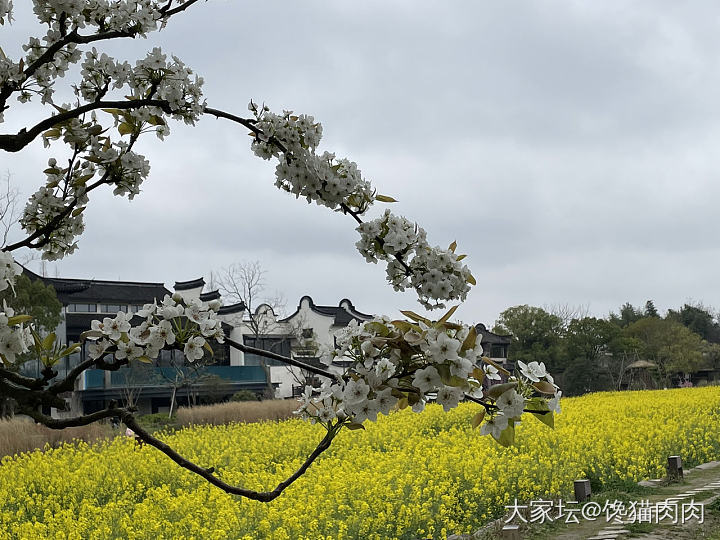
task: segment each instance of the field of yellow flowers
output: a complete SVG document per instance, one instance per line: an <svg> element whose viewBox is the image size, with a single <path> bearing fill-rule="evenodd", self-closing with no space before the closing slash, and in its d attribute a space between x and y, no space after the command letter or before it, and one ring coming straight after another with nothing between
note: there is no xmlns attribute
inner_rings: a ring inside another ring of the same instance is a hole
<svg viewBox="0 0 720 540"><path fill-rule="evenodd" d="M679 453L688 466L720 457L720 387L595 394L560 401L564 412L557 416L554 431L527 414L517 430L516 447L505 449L469 425L479 406L467 403L448 413L433 405L420 415L405 410L366 424L367 431L344 431L308 473L269 505L232 497L183 470L153 448L141 448L123 437L97 446L70 446L3 459L0 469L0 538L6 538L253 539L427 538L472 531L502 510L511 500L571 494L573 479L587 475L605 482L663 476L666 456ZM268 489L295 470L323 435L323 427L294 420L284 422L185 429L164 438L199 465L214 466L225 480L256 489Z"/></svg>

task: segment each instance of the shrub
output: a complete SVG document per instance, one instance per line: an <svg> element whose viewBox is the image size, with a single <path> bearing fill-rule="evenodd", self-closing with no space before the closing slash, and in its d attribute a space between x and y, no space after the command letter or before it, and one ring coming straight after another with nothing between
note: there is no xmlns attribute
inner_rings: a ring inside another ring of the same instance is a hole
<svg viewBox="0 0 720 540"><path fill-rule="evenodd" d="M259 397L256 393L249 390L240 390L232 395L231 401L235 402L252 401L258 401Z"/></svg>

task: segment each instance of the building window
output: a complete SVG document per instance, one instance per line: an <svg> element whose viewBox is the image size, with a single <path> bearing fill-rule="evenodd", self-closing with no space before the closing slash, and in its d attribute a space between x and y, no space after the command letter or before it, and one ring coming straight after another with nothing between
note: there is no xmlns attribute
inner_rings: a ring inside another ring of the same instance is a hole
<svg viewBox="0 0 720 540"><path fill-rule="evenodd" d="M244 336L244 344L248 346L272 352L286 357L290 357L290 337L286 336L267 337L269 336L252 337ZM250 353L244 353L244 362L245 366L256 365L277 366L283 366L288 364L275 360Z"/></svg>
<svg viewBox="0 0 720 540"><path fill-rule="evenodd" d="M491 344L490 357L493 358L507 358L507 345L503 344Z"/></svg>
<svg viewBox="0 0 720 540"><path fill-rule="evenodd" d="M97 304L74 303L67 306L67 312L97 313Z"/></svg>
<svg viewBox="0 0 720 540"><path fill-rule="evenodd" d="M105 313L115 314L121 311L124 312L128 312L128 305L104 304L100 304L100 312Z"/></svg>

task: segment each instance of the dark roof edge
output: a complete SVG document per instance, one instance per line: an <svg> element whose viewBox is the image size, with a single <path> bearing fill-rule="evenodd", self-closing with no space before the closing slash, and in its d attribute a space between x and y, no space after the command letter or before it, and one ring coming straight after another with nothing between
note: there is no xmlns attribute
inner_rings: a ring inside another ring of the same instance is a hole
<svg viewBox="0 0 720 540"><path fill-rule="evenodd" d="M204 287L205 282L203 277L197 279L186 281L176 281L174 287L175 291L184 290L189 290L194 289L200 287Z"/></svg>
<svg viewBox="0 0 720 540"><path fill-rule="evenodd" d="M244 311L246 307L243 301L235 304L226 306L221 306L217 313L222 315L236 313Z"/></svg>
<svg viewBox="0 0 720 540"><path fill-rule="evenodd" d="M356 315L360 318L372 319L373 315L363 313L356 309L350 299L344 298L339 302L339 306L344 308L343 304L346 303L349 308L349 312L354 315Z"/></svg>
<svg viewBox="0 0 720 540"><path fill-rule="evenodd" d="M278 322L286 322L295 316L299 313L304 299L307 299L311 311L327 317L334 317L338 309L345 310L357 319L370 319L374 316L365 314L357 310L349 299L345 298L341 300L338 306L319 306L315 304L312 298L308 295L301 296L301 298L295 311L286 317L277 321ZM345 308L342 304L346 302L350 309Z"/></svg>
<svg viewBox="0 0 720 540"><path fill-rule="evenodd" d="M165 287L164 283L154 282L121 281L119 280L102 280L90 278L88 279L76 278L44 277L39 275L25 267L23 267L24 273L29 274L30 279L38 279L42 281L50 283L67 282L72 282L82 284L118 284L127 285L154 286Z"/></svg>
<svg viewBox="0 0 720 540"><path fill-rule="evenodd" d="M221 298L221 295L218 290L214 290L214 291L205 292L200 294L200 300L203 301L209 301L219 299Z"/></svg>

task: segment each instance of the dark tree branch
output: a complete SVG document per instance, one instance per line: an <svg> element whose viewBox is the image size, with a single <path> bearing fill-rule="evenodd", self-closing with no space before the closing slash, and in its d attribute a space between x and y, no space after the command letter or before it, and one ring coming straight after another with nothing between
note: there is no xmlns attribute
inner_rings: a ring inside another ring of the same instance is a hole
<svg viewBox="0 0 720 540"><path fill-rule="evenodd" d="M0 378L3 378L11 382L29 389L41 389L44 383L44 378L32 378L24 376L12 371L0 368Z"/></svg>
<svg viewBox="0 0 720 540"><path fill-rule="evenodd" d="M255 126L255 121L250 119L243 118L239 116L217 109L206 107L205 106L204 111L205 114L209 114L218 118L224 118L240 124L249 129L257 135L262 135L263 131ZM282 143L282 142L273 137L268 140L277 147L282 152L287 153L288 151L286 147Z"/></svg>
<svg viewBox="0 0 720 540"><path fill-rule="evenodd" d="M8 246L4 247L1 251L12 251L21 247L27 247L36 248L40 247L49 241L48 235L54 231L62 220L66 218L76 207L78 200L77 198L73 198L63 211L45 225L24 239ZM86 189L85 193L88 193L101 185L105 184L110 174L107 170L101 178ZM43 240L33 243L33 241L40 238L42 235L47 237Z"/></svg>
<svg viewBox="0 0 720 540"><path fill-rule="evenodd" d="M244 497L262 502L268 502L274 500L290 485L299 478L320 455L329 448L337 431L329 430L328 432L315 449L295 473L287 479L279 483L274 490L267 492L259 492L231 485L225 482L214 475L214 468L204 468L186 459L164 442L152 436L140 426L134 416L128 412L123 412L119 415L125 425L135 432L136 436L142 441L162 452L180 466L197 474L209 482L227 493Z"/></svg>
<svg viewBox="0 0 720 540"><path fill-rule="evenodd" d="M20 405L37 406L44 405L54 407L60 409L65 409L66 405L65 401L57 396L41 390L37 390L22 388L11 383L6 379L0 377L0 395L15 399Z"/></svg>
<svg viewBox="0 0 720 540"><path fill-rule="evenodd" d="M53 394L57 394L74 390L74 383L77 378L84 371L93 367L107 371L117 371L119 368L128 364L128 358L117 360L111 363L106 362L101 358L97 359L87 359L79 364L70 371L63 380L55 383L46 390Z"/></svg>
<svg viewBox="0 0 720 540"><path fill-rule="evenodd" d="M67 33L66 15L63 11L59 20L61 39L49 46L46 51L23 71L24 80L19 82L6 83L0 87L0 111L9 108L5 105L8 98L42 66L53 60L57 53L70 44L87 44L99 41L121 38L136 38L138 34L136 29L105 31L101 28L99 33L88 35L80 35L77 28ZM166 21L174 15L187 9L199 0L190 0L172 9L172 0L169 0L167 4L160 9L160 18Z"/></svg>
<svg viewBox="0 0 720 540"><path fill-rule="evenodd" d="M159 10L163 18L168 18L174 15L187 9L199 0L189 0L183 4L171 9L172 0L170 0L164 7Z"/></svg>
<svg viewBox="0 0 720 540"><path fill-rule="evenodd" d="M50 117L43 120L28 130L24 128L14 135L8 134L0 134L0 150L4 150L10 152L17 152L21 150L35 139L39 135L44 131L64 121L78 117L90 111L106 108L122 109L125 110L151 106L160 108L167 113L173 113L168 102L164 100L150 99L136 99L138 100L114 101L100 101L89 103L59 114Z"/></svg>
<svg viewBox="0 0 720 540"><path fill-rule="evenodd" d="M245 353L249 353L254 354L279 361L308 371L315 374L337 381L338 380L338 376L330 372L305 363L292 358L286 357L276 353L253 347L247 346L225 337L225 340L230 346L239 350Z"/></svg>
<svg viewBox="0 0 720 540"><path fill-rule="evenodd" d="M70 418L62 418L58 419L45 415L33 408L20 406L21 413L28 415L37 422L49 428L59 430L72 427L84 426L107 418L116 417L120 418L122 414L131 414L129 409L111 408L104 409L91 414Z"/></svg>

